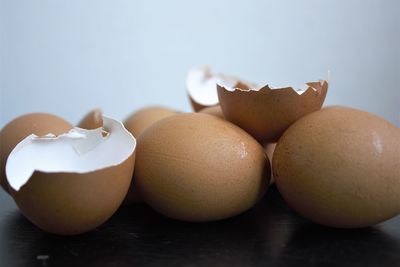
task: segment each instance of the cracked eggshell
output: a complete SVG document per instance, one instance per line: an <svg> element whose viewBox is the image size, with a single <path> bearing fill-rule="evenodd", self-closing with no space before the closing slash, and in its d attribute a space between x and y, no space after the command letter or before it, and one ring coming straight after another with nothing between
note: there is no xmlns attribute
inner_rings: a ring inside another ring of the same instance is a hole
<svg viewBox="0 0 400 267"><path fill-rule="evenodd" d="M103 126L103 115L101 110L96 108L84 116L78 124L77 126L80 128L87 129L95 129L99 128Z"/></svg>
<svg viewBox="0 0 400 267"><path fill-rule="evenodd" d="M194 111L198 112L199 111L205 108L217 105L218 103L218 97L217 93L216 88L217 83L226 85L227 86L231 86L235 85L238 80L237 78L211 72L211 71L206 65L201 67L193 68L188 73L186 81L186 85L187 93Z"/></svg>
<svg viewBox="0 0 400 267"><path fill-rule="evenodd" d="M74 128L67 133L57 136L51 135L40 137L33 135L27 137L16 146L9 156L6 167L7 178L10 185L10 191L22 213L34 224L45 231L62 235L80 234L92 230L106 221L119 207L126 195L131 181L134 165L136 141L120 122L107 117L103 117L105 127L92 130Z"/></svg>
<svg viewBox="0 0 400 267"><path fill-rule="evenodd" d="M273 167L275 182L283 197L291 207L305 217L317 223L328 226L342 228L356 228L370 226L381 222L399 214L400 210L400 129L378 116L362 111L345 107L329 107L305 116L292 125L279 140L274 153L273 162Z"/></svg>
<svg viewBox="0 0 400 267"><path fill-rule="evenodd" d="M218 220L237 215L249 209L262 197L268 186L270 175L270 165L261 145L247 133L235 125L211 115L198 113L187 113L169 117L162 120L149 127L138 139L137 156L137 163L134 178L141 193L146 203L161 213L169 217L180 220L201 222Z"/></svg>
<svg viewBox="0 0 400 267"><path fill-rule="evenodd" d="M155 107L147 107L139 110L130 115L124 122L125 127L131 134L137 138L150 126L156 122L164 118L177 114L177 112L169 108L161 107L153 106ZM131 188L130 188L128 193L126 197L125 204L137 203L142 201L140 194L135 186L135 182L136 181L132 180Z"/></svg>
<svg viewBox="0 0 400 267"><path fill-rule="evenodd" d="M26 137L32 134L40 136L51 133L56 135L67 132L73 127L69 122L57 116L46 113L32 113L20 116L9 122L0 132L0 160L1 158L0 167L0 179L1 185L6 192L9 192L9 186L6 178L5 169L6 163L8 156L17 144Z"/></svg>
<svg viewBox="0 0 400 267"><path fill-rule="evenodd" d="M245 130L258 140L262 142L276 142L286 129L299 118L314 111L321 109L323 103L327 93L328 85L328 81L309 82L303 90L296 90L291 87L281 88L272 88L267 85L259 89L255 89L240 83L233 87L229 87L218 84L217 88L219 100L224 115L227 120L232 122Z"/></svg>

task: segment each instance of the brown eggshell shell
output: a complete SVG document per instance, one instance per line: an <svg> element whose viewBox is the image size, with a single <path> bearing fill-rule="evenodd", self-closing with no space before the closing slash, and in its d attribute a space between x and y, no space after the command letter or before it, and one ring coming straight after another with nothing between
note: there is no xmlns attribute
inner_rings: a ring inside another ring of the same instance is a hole
<svg viewBox="0 0 400 267"><path fill-rule="evenodd" d="M5 167L8 156L17 144L30 134L34 134L41 136L51 133L57 135L67 132L73 127L70 123L59 117L48 113L30 113L16 118L8 123L0 132L0 156L1 160L0 164L0 179L1 185L7 193L9 190L9 186L6 178Z"/></svg>
<svg viewBox="0 0 400 267"><path fill-rule="evenodd" d="M275 182L280 192L290 206L305 217L317 223L329 226L343 228L356 228L374 225L395 216L400 213L400 133L399 129L387 121L375 115L355 109L343 107L330 107L310 114L300 119L287 130L280 139L275 150L273 160L273 167Z"/></svg>
<svg viewBox="0 0 400 267"><path fill-rule="evenodd" d="M271 89L268 85L258 90L251 90L237 85L235 90L230 91L220 85L217 85L218 96L222 111L226 119L232 122L245 130L258 140L264 142L276 142L287 128L298 119L305 115L321 108L327 93L328 84L327 80L322 82L317 82L307 83L309 87L304 93L300 95L290 87L277 89Z"/></svg>
<svg viewBox="0 0 400 267"><path fill-rule="evenodd" d="M135 153L119 165L106 168L96 171L82 174L74 173L51 173L35 172L28 182L17 192L11 189L11 193L14 198L16 203L24 215L35 225L45 231L56 234L63 235L74 235L84 233L94 229L99 226L112 216L119 207L124 199L128 190L132 177L135 161Z"/></svg>
<svg viewBox="0 0 400 267"><path fill-rule="evenodd" d="M99 128L103 126L103 115L101 110L99 109L95 109L91 111L78 123L78 127L89 130L91 129L95 129Z"/></svg>
<svg viewBox="0 0 400 267"><path fill-rule="evenodd" d="M145 201L156 210L165 215L180 220L201 222L224 219L238 214L252 207L263 195L268 185L270 173L270 165L261 145L243 130L228 122L211 115L198 113L187 113L174 116L161 120L150 127L139 137L137 149L137 163L134 176L137 185Z"/></svg>

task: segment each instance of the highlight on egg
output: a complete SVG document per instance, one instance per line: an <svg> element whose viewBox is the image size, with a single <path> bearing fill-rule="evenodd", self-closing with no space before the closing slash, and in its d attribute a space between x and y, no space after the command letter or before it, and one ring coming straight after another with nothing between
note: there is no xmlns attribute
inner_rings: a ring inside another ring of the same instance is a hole
<svg viewBox="0 0 400 267"><path fill-rule="evenodd" d="M24 139L13 149L8 158L6 166L6 175L10 188L10 192L21 211L33 224L48 232L64 235L80 234L94 229L110 218L124 200L132 178L135 160L136 139L124 128L123 123L103 115L103 127L90 130L76 127L65 133L59 135L49 134L42 136L31 134Z"/></svg>
<svg viewBox="0 0 400 267"><path fill-rule="evenodd" d="M235 124L244 129L260 142L276 142L283 133L290 125L303 116L314 111L321 109L327 93L328 83L325 79L321 81L306 83L304 87L296 89L292 87L274 88L268 85L258 88L239 81L233 86L229 86L222 84L217 84L218 99L225 118Z"/></svg>

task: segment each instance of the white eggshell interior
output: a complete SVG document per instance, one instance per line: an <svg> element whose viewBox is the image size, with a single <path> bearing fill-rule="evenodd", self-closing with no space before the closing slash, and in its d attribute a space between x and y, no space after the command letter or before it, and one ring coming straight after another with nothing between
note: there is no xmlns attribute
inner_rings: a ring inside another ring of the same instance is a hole
<svg viewBox="0 0 400 267"><path fill-rule="evenodd" d="M125 161L134 152L136 145L136 139L128 132L120 121L104 116L103 117L103 128L88 130L76 127L72 129L67 133L57 136L50 134L40 137L33 134L28 136L17 145L10 154L7 160L6 167L6 174L9 184L13 189L18 191L30 178L35 171L50 173L58 173L62 172L73 173L86 173L118 165Z"/></svg>
<svg viewBox="0 0 400 267"><path fill-rule="evenodd" d="M227 77L219 74L215 74L210 71L208 67L200 67L192 69L188 72L186 83L187 91L191 98L197 103L202 105L209 106L218 104L217 83L229 87L233 87L238 80L232 77Z"/></svg>

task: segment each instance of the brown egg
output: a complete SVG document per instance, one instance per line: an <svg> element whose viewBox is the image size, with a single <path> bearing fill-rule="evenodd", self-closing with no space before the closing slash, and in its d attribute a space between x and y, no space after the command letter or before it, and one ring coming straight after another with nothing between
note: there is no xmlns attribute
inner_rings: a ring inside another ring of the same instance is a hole
<svg viewBox="0 0 400 267"><path fill-rule="evenodd" d="M8 123L0 132L0 156L1 160L0 164L0 182L4 190L8 192L8 184L5 173L5 167L8 156L15 146L26 137L31 134L35 134L39 136L45 135L49 133L52 133L56 135L66 132L72 128L72 124L57 116L46 113L30 113L16 118Z"/></svg>
<svg viewBox="0 0 400 267"><path fill-rule="evenodd" d="M136 142L130 133L125 130L121 122L104 117L105 123L104 129L87 130L75 128L70 132L57 137L37 138L30 136L25 139L11 152L6 167L7 175L10 186L10 191L22 213L34 224L45 231L62 235L71 235L80 234L94 229L111 217L121 204L125 197L131 181L135 160L134 150ZM20 165L21 159L30 159L29 163L25 160L23 165ZM102 134L107 131L106 135Z"/></svg>
<svg viewBox="0 0 400 267"><path fill-rule="evenodd" d="M141 135L143 131L154 123L164 118L177 114L177 112L173 110L167 108L161 107L148 107L137 111L131 115L125 120L124 124L128 131L132 133L132 135L137 138ZM135 181L132 181L131 187L126 197L125 204L137 203L142 201L140 194L135 186Z"/></svg>
<svg viewBox="0 0 400 267"><path fill-rule="evenodd" d="M203 109L198 112L200 113L204 113L208 114L213 115L222 119L224 119L224 116L221 109L220 105L218 105L216 106L208 107Z"/></svg>
<svg viewBox="0 0 400 267"><path fill-rule="evenodd" d="M228 122L211 115L198 113L188 113L169 117L154 124L139 137L137 151L137 163L134 178L145 202L164 215L181 220L197 222L219 220L239 214L252 207L263 195L268 185L270 173L270 165L261 145L243 130Z"/></svg>
<svg viewBox="0 0 400 267"><path fill-rule="evenodd" d="M124 122L124 124L127 130L132 133L132 135L138 138L144 130L154 123L162 119L176 114L177 112L173 110L167 108L161 107L148 107L139 110L129 116Z"/></svg>
<svg viewBox="0 0 400 267"><path fill-rule="evenodd" d="M273 167L275 182L282 195L290 206L305 217L317 223L329 226L343 228L354 228L370 226L388 219L400 213L400 130L389 122L375 115L355 109L343 107L329 107L313 113L300 119L287 130L280 139L275 150L273 160Z"/></svg>
<svg viewBox="0 0 400 267"><path fill-rule="evenodd" d="M217 85L218 96L222 111L226 119L232 122L245 130L258 140L262 142L276 142L285 130L298 119L307 114L320 109L324 101L327 92L328 84L326 80L321 82L312 82L305 84L309 87L303 91L295 90L291 87L271 89L268 85L258 89L253 89L248 85L240 82L231 88L226 86Z"/></svg>
<svg viewBox="0 0 400 267"><path fill-rule="evenodd" d="M101 110L99 109L95 109L91 111L78 123L78 127L85 129L94 129L99 128L103 126L103 115Z"/></svg>

